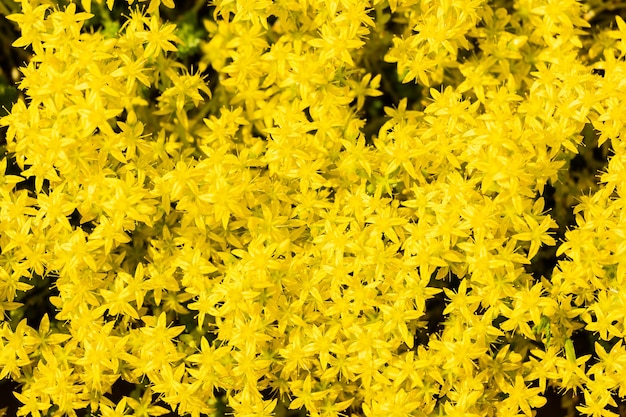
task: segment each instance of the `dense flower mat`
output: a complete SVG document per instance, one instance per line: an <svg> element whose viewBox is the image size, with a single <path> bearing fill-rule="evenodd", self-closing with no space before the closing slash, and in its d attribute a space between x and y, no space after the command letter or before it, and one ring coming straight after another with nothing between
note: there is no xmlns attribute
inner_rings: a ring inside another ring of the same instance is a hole
<svg viewBox="0 0 626 417"><path fill-rule="evenodd" d="M2 65L6 91L12 78L20 89L1 116L0 205L0 407L21 416L157 416L173 411L178 415L285 416L292 409L311 416L532 416L545 405L550 391L569 399L571 412L597 417L618 416L626 398L626 215L623 194L626 177L626 24L619 14L626 7L616 1L534 0L221 0L176 6L172 0L114 2L22 0L11 4L2 0L3 20L21 30L11 46L33 53L11 76L8 60Z"/></svg>

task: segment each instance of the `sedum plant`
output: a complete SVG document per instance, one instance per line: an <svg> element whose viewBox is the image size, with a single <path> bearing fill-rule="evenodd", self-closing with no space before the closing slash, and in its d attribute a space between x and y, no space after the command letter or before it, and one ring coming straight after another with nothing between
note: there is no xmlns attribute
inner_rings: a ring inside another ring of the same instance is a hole
<svg viewBox="0 0 626 417"><path fill-rule="evenodd" d="M19 402L18 416L156 416L165 414L258 416L287 415L290 409L312 416L534 416L546 403L549 390L558 391L584 416L616 416L626 394L626 327L624 179L626 104L626 26L618 3L574 0L462 1L402 0L217 0L182 11L172 0L114 2L23 0L1 7L22 32L12 45L33 52L20 68L19 96L0 118L3 134L0 188L0 380ZM593 167L576 183L569 174L577 157ZM601 164L591 165L595 150L604 150ZM552 264L541 263L550 247L555 247Z"/></svg>

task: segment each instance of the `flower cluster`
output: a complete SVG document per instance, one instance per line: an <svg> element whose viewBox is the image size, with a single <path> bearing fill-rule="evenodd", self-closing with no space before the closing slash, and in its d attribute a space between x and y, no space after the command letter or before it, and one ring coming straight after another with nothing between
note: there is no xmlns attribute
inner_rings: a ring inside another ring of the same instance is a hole
<svg viewBox="0 0 626 417"><path fill-rule="evenodd" d="M270 416L285 408L306 410L311 416L531 416L546 403L547 388L584 394L577 410L589 416L616 416L616 399L626 397L626 291L626 218L624 214L626 103L626 23L621 19L589 36L600 5L573 0L465 1L391 0L215 0L203 23L207 34L171 23L172 0L123 5L86 0L61 6L44 0L20 0L22 11L6 16L22 30L13 47L29 47L34 55L20 70L22 96L0 120L6 142L0 172L0 378L17 382L18 415L77 416L80 410L103 416L157 416L169 411L195 416L216 414L222 395L235 416ZM599 146L610 143L613 153L592 192L580 195L573 225L559 224L547 205L546 187L574 190L564 173L585 145L583 131L591 126ZM553 235L558 227L570 226L556 253L560 262L541 276L530 272L544 248L558 245ZM50 294L44 301L52 313L32 317L24 304L41 287ZM123 7L123 24L85 27L94 17ZM394 89L389 72L412 96L385 103L387 90ZM112 388L122 380L135 387L114 400ZM200 53L195 70L183 64L195 47ZM586 353L574 341L582 333L593 343ZM385 117L371 133L377 105Z"/></svg>

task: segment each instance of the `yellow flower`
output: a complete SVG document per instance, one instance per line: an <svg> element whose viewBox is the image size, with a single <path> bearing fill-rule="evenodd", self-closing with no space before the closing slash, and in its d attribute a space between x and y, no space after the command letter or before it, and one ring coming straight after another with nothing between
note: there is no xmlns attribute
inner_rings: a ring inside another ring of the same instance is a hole
<svg viewBox="0 0 626 417"><path fill-rule="evenodd" d="M537 253L542 244L555 245L556 241L548 233L549 229L558 227L557 223L552 218L550 215L545 215L540 223L530 215L524 214L523 216L527 226L525 227L528 231L516 234L512 236L515 239L522 241L530 241L530 247L528 251L528 260L532 259Z"/></svg>
<svg viewBox="0 0 626 417"><path fill-rule="evenodd" d="M103 417L125 417L129 415L126 414L127 408L127 400L124 396L118 403L114 408L104 404L101 405L100 408Z"/></svg>
<svg viewBox="0 0 626 417"><path fill-rule="evenodd" d="M595 342L594 346L595 348L595 352L599 360L599 362L591 366L588 372L590 375L603 373L610 378L622 374L623 370L626 366L626 350L623 345L621 340L618 340L611 348L609 352L599 343Z"/></svg>
<svg viewBox="0 0 626 417"><path fill-rule="evenodd" d="M36 218L41 221L41 228L53 227L58 223L68 231L72 232L72 227L68 220L68 216L73 212L77 205L77 202L68 201L68 194L64 190L66 183L62 183L47 194L43 193L37 195L37 204L40 208Z"/></svg>
<svg viewBox="0 0 626 417"><path fill-rule="evenodd" d="M2 323L2 328L0 334L0 341L3 344L0 356L0 363L2 367L0 371L0 377L4 378L10 375L14 379L19 378L21 374L20 369L31 361L29 355L33 350L26 343L26 339L32 331L27 325L26 319L22 319L17 325L14 332L8 322ZM0 306L6 308L18 303L3 302L4 306Z"/></svg>
<svg viewBox="0 0 626 417"><path fill-rule="evenodd" d="M621 16L617 15L616 14L615 18L618 28L618 30L609 31L607 34L610 38L617 39L619 40L618 47L620 50L622 56L626 55L626 23Z"/></svg>
<svg viewBox="0 0 626 417"><path fill-rule="evenodd" d="M133 416L137 417L141 417L160 416L168 413L169 411L163 407L157 406L153 404L153 393L151 387L147 387L139 400L128 397L124 397L127 401L128 406L133 410Z"/></svg>
<svg viewBox="0 0 626 417"><path fill-rule="evenodd" d="M124 281L120 276L115 280L114 285L111 289L101 290L100 292L106 302L102 305L108 310L108 315L115 316L121 314L132 318L136 320L140 319L137 309L130 304L130 301L134 300L135 294L125 285Z"/></svg>
<svg viewBox="0 0 626 417"><path fill-rule="evenodd" d="M612 340L614 337L623 338L623 331L619 329L618 321L625 316L617 307L612 292L606 291L600 291L598 295L597 301L592 304L582 316L582 317L587 324L585 329L594 332L598 332L601 339L607 341ZM591 317L590 312L595 316L595 322Z"/></svg>
<svg viewBox="0 0 626 417"><path fill-rule="evenodd" d="M41 412L46 412L52 405L48 396L39 396L36 390L29 389L28 390L24 390L20 393L16 392L13 393L15 396L23 405L19 407L17 415L19 416L28 415L35 417L41 417Z"/></svg>
<svg viewBox="0 0 626 417"><path fill-rule="evenodd" d="M317 404L328 394L324 391L318 391L314 389L311 375L309 373L304 380L305 381L299 380L294 381L290 384L290 388L295 398L289 405L289 409L297 409L304 406L310 413L318 413L318 408Z"/></svg>
<svg viewBox="0 0 626 417"><path fill-rule="evenodd" d="M382 92L379 90L381 79L380 73L372 78L372 74L368 73L358 82L351 79L348 81L351 88L351 94L357 99L356 108L357 111L361 110L365 102L366 96L375 97L382 96Z"/></svg>
<svg viewBox="0 0 626 417"><path fill-rule="evenodd" d="M13 175L6 175L7 163L7 159L3 157L0 161L0 195L4 199L10 198L9 194L14 188L17 183L24 181L24 177ZM0 120L0 126L2 123Z"/></svg>
<svg viewBox="0 0 626 417"><path fill-rule="evenodd" d="M126 243L130 241L130 237L124 232L121 226L122 222L116 219L112 222L108 217L103 215L99 219L99 223L92 232L89 237L88 247L95 249L103 246L105 254L109 253L115 245L119 245L121 243Z"/></svg>
<svg viewBox="0 0 626 417"><path fill-rule="evenodd" d="M148 31L138 33L139 38L145 41L147 44L142 57L146 59L154 58L161 54L161 52L173 51L177 50L174 43L183 43L174 33L176 29L176 25L172 24L161 24L161 23L156 15L152 15L148 23Z"/></svg>
<svg viewBox="0 0 626 417"><path fill-rule="evenodd" d="M125 54L121 54L120 57L124 64L110 74L113 77L126 78L126 88L130 91L134 91L137 81L141 82L145 87L150 87L150 80L144 72L148 70L145 66L147 61L144 59L133 59L129 56Z"/></svg>
<svg viewBox="0 0 626 417"><path fill-rule="evenodd" d="M197 107L204 99L200 93L203 92L210 98L211 92L200 75L199 73L193 74L184 73L180 75L173 72L169 77L174 86L168 88L160 95L159 100L162 107L167 108L168 105L180 112L182 111L186 103L186 97L192 100L193 105ZM175 104L171 106L170 100Z"/></svg>
<svg viewBox="0 0 626 417"><path fill-rule="evenodd" d="M42 354L42 352L50 352L52 346L61 344L72 336L67 334L58 333L50 330L50 321L48 314L44 314L39 325L38 331L34 332L25 338L25 343L38 351L38 353Z"/></svg>
<svg viewBox="0 0 626 417"><path fill-rule="evenodd" d="M42 33L46 31L49 24L44 18L47 11L51 6L47 4L41 4L34 8L30 0L23 0L21 8L23 13L7 15L7 19L18 23L22 36L13 42L11 46L18 47L24 47L32 44L35 53L39 55L43 53L42 44Z"/></svg>
<svg viewBox="0 0 626 417"><path fill-rule="evenodd" d="M184 330L185 326L176 326L168 328L166 323L167 321L166 313L162 312L158 318L151 316L146 316L142 317L142 321L147 325L141 329L141 333L145 335L147 340L150 342L146 347L149 351L153 347L169 346L172 340Z"/></svg>
<svg viewBox="0 0 626 417"><path fill-rule="evenodd" d="M590 392L584 388L583 392L584 396L584 405L577 405L575 409L586 415L594 417L618 417L618 414L607 409L607 406L617 407L617 404L613 398L611 393L608 389L600 395Z"/></svg>
<svg viewBox="0 0 626 417"><path fill-rule="evenodd" d="M471 321L474 315L474 314L480 303L480 297L473 294L472 295L468 294L468 279L462 279L456 294L452 291L446 288L443 289L446 295L451 300L447 304L443 312L444 315L452 313L460 313L466 320Z"/></svg>
<svg viewBox="0 0 626 417"><path fill-rule="evenodd" d="M310 45L318 49L321 61L332 61L336 59L341 63L345 63L350 67L354 67L354 62L351 55L351 50L361 48L365 43L356 37L356 30L344 25L332 25L324 24L321 28L320 38L312 39L308 41Z"/></svg>
<svg viewBox="0 0 626 417"><path fill-rule="evenodd" d="M387 206L375 212L377 213L365 219L365 222L374 225L370 228L374 234L378 236L382 235L389 239L394 243L401 243L396 230L401 234L402 238L405 236L402 230L399 226L403 226L408 223L408 220L397 215L396 211L398 203L396 200L391 206Z"/></svg>
<svg viewBox="0 0 626 417"><path fill-rule="evenodd" d="M509 397L503 401L502 406L511 409L515 412L519 407L526 416L531 417L533 414L530 408L539 408L546 404L547 400L546 398L539 395L542 391L541 388L529 388L521 375L517 374L513 385L509 385L503 390Z"/></svg>

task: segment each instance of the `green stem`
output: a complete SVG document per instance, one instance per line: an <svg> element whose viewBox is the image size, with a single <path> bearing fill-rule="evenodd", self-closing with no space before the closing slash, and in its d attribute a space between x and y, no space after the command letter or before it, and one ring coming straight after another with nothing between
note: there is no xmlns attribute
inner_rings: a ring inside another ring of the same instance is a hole
<svg viewBox="0 0 626 417"><path fill-rule="evenodd" d="M4 16L18 12L18 4L9 0L0 0L0 14Z"/></svg>

